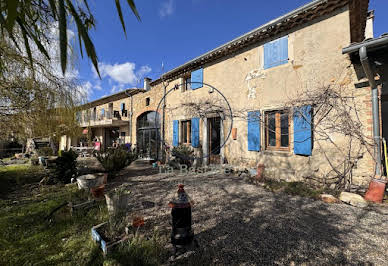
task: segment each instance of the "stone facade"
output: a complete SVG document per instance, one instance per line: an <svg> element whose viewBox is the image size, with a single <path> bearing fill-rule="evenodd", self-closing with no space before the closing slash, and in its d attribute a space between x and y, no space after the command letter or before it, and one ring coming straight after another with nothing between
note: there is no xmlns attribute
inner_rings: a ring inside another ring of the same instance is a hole
<svg viewBox="0 0 388 266"><path fill-rule="evenodd" d="M372 120L370 88L365 84L366 79L360 75L348 56L341 53L342 49L352 43L353 27L352 11L349 5L343 5L313 19L267 38L236 50L212 61L204 63L195 68L203 68L203 83L215 87L217 91L206 85L196 90L184 90L184 77L190 76L191 71L183 69L168 75L165 80L161 78L152 82L150 90L139 90L130 97L124 94L112 102L107 98L105 102L95 104L98 113L109 108L109 103L113 103L113 110L120 110L120 104L124 102L129 115L121 120L126 123L120 125L120 132L125 132L124 143L138 143L136 122L138 117L149 111L157 111L163 117L162 104L157 108L162 99L164 87L168 93L166 97L165 126L165 141L168 146L173 145L173 120L181 121L191 119L195 115L185 110L184 103L188 104L212 99L217 102L227 100L234 114L232 127L230 118L222 119L220 132L222 147L220 153L220 163L251 168L256 168L258 164L265 164L265 175L290 181L327 178L324 182L334 182L337 175L326 158L331 158L340 165L348 148L348 140L333 133L329 136L332 142L321 140L313 133L312 155L308 156L294 155L294 127L291 114L289 118L289 144L287 149L279 150L269 149L266 144L267 138L264 125L260 128L261 147L260 151L248 151L248 123L246 117L235 114L251 111L260 111L263 116L270 111L287 109L292 111L293 106L285 106L307 91L331 86L340 88L351 95L358 107L357 118L361 123L360 131L366 139L372 139ZM270 68L264 68L264 44L285 36L288 36L288 59L286 63ZM373 174L374 162L368 147L362 147L362 155L355 161L350 174L353 184L366 185ZM212 113L200 118L199 132L199 147L194 150L199 154L209 154L209 123ZM95 133L103 138L103 127L98 127ZM227 137L231 128L236 131L235 138ZM372 23L367 23L367 33L373 32ZM201 161L207 165L210 161L206 157ZM181 128L178 135L183 133Z"/></svg>

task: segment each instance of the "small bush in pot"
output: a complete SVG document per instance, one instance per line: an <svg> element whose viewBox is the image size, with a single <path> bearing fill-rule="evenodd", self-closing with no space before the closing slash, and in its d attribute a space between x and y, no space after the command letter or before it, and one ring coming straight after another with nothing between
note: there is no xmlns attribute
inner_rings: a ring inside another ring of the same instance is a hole
<svg viewBox="0 0 388 266"><path fill-rule="evenodd" d="M125 212L128 208L129 201L130 199L131 191L129 190L127 185L124 184L112 190L106 194L105 195L107 206L109 213L113 214L114 216L121 211Z"/></svg>
<svg viewBox="0 0 388 266"><path fill-rule="evenodd" d="M72 177L76 177L77 173L76 160L78 156L73 150L69 150L71 151L61 151L60 155L55 161L54 177L64 183L68 183L70 182Z"/></svg>
<svg viewBox="0 0 388 266"><path fill-rule="evenodd" d="M103 167L108 173L113 173L119 171L127 166L134 161L137 157L136 153L133 152L127 149L120 147L119 148L113 149L109 149L105 151L96 151L95 154L96 157Z"/></svg>
<svg viewBox="0 0 388 266"><path fill-rule="evenodd" d="M193 152L192 148L186 145L180 145L178 146L173 148L172 151L172 156L174 156L179 164L186 165L188 166L186 167L191 167L192 163L192 159L194 151Z"/></svg>

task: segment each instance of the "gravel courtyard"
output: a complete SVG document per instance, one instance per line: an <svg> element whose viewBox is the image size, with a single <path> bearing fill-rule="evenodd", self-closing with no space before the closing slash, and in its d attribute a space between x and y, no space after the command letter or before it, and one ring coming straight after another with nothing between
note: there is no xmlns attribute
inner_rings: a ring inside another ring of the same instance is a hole
<svg viewBox="0 0 388 266"><path fill-rule="evenodd" d="M152 202L151 206L139 211L145 217L145 221L158 226L164 234L168 237L170 212L167 204L176 192L178 183L185 183L185 190L195 202L193 209L193 227L200 246L177 258L175 264L198 265L224 265L228 264L235 265L284 264L290 265L309 264L363 264L388 265L388 208L374 206L363 209L341 204L329 204L311 199L269 192L259 186L248 184L239 177L216 174L212 175L182 176L175 174L158 174L156 171L139 166L133 166L123 172L122 176L115 180L116 184L124 182L129 184L133 193L133 205Z"/></svg>

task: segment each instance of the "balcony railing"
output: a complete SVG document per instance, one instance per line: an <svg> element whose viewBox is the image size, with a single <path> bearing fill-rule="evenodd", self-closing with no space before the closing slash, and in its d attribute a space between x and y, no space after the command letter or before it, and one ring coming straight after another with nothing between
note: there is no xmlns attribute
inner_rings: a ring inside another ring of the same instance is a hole
<svg viewBox="0 0 388 266"><path fill-rule="evenodd" d="M80 125L84 127L91 125L110 124L114 122L112 121L118 121L122 120L122 117L127 117L127 112L126 110L122 111L116 110L110 110L112 111L108 111L103 114L92 113L92 115L90 116L83 116L79 118L82 118L78 120Z"/></svg>

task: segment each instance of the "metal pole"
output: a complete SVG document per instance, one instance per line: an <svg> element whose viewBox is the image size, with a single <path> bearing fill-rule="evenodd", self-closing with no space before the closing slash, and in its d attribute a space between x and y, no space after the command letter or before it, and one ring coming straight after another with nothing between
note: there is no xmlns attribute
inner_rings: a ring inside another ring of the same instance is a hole
<svg viewBox="0 0 388 266"><path fill-rule="evenodd" d="M374 76L367 54L367 48L364 46L359 49L360 58L364 71L369 81L371 87L372 93L372 104L373 126L373 136L375 145L374 150L376 163L375 172L375 177L381 177L382 174L381 169L381 144L380 127L379 108L378 91Z"/></svg>

